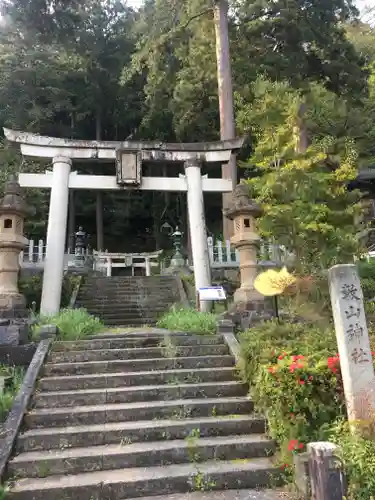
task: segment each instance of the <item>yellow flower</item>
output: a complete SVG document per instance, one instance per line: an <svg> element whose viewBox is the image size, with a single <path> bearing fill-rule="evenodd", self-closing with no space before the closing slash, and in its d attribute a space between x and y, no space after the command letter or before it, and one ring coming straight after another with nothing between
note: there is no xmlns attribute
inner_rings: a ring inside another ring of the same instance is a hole
<svg viewBox="0 0 375 500"><path fill-rule="evenodd" d="M259 274L255 280L254 285L255 289L261 294L265 296L273 296L282 294L287 288L296 283L296 278L291 274L287 271L286 266L279 271L272 270L268 270L264 272Z"/></svg>

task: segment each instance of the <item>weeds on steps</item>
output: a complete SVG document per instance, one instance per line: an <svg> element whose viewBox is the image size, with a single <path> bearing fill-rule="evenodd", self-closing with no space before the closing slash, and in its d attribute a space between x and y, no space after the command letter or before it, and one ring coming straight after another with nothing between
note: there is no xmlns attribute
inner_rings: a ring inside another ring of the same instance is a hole
<svg viewBox="0 0 375 500"><path fill-rule="evenodd" d="M199 468L199 464L202 460L202 458L198 451L197 442L200 438L200 428L196 428L191 430L189 434L185 439L187 445L189 461L195 466L196 472L190 476L189 482L192 490L194 491L205 492L210 491L215 488L216 482L205 476L205 475Z"/></svg>
<svg viewBox="0 0 375 500"><path fill-rule="evenodd" d="M178 306L174 306L157 321L157 326L161 328L166 328L173 331L184 331L196 334L214 334L216 331L217 316L212 313L205 313L199 312L194 309L177 307Z"/></svg>
<svg viewBox="0 0 375 500"><path fill-rule="evenodd" d="M161 349L163 357L171 359L175 358L178 356L179 350L176 344L174 344L171 338L171 336L167 335L166 334L161 342L160 342L159 346Z"/></svg>
<svg viewBox="0 0 375 500"><path fill-rule="evenodd" d="M104 325L98 318L91 315L84 309L63 309L58 314L51 316L36 316L37 323L32 328L32 336L33 340L38 340L41 326L49 324L52 324L57 326L59 330L59 336L58 340L73 340L82 339L90 335L96 334L104 330Z"/></svg>

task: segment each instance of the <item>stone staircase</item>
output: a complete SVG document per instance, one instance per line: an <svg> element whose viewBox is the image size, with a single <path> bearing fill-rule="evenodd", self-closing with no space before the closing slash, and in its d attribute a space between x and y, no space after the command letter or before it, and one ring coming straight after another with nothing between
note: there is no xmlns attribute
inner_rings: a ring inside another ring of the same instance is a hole
<svg viewBox="0 0 375 500"><path fill-rule="evenodd" d="M274 451L274 444L265 434L265 421L253 412L252 402L246 397L247 388L237 380L234 360L221 336L205 336L181 334L166 335L150 333L114 336L109 334L91 340L54 343L33 399L32 407L26 416L22 433L18 437L15 455L7 465L11 487L8 499L13 500L116 500L186 492L268 487L279 482L279 472L270 458Z"/></svg>
<svg viewBox="0 0 375 500"><path fill-rule="evenodd" d="M161 276L111 277L99 277L91 276L86 278L80 289L76 300L75 307L81 307L87 309L89 313L99 317L107 326L124 326L151 325L155 324L159 316L165 312L175 303L181 303L181 298L177 278L172 276Z"/></svg>

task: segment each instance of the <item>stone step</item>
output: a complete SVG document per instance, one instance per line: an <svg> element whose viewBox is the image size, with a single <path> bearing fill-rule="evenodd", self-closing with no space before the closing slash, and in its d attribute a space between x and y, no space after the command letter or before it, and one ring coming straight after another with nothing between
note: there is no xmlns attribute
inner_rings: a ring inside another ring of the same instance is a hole
<svg viewBox="0 0 375 500"><path fill-rule="evenodd" d="M170 339L176 345L182 346L195 345L218 345L224 343L223 337L219 335L196 335L184 336L180 335L152 336L142 335L144 336L133 335L123 336L119 335L115 338L98 338L91 340L69 341L55 342L52 346L52 352L80 350L117 349L143 347L157 347L166 338Z"/></svg>
<svg viewBox="0 0 375 500"><path fill-rule="evenodd" d="M147 497L139 497L137 500L297 500L297 498L284 488L278 488L274 489L250 489L232 490L234 489L219 491L195 492ZM130 500L134 500L136 499L127 499Z"/></svg>
<svg viewBox="0 0 375 500"><path fill-rule="evenodd" d="M211 461L200 464L193 463L145 468L134 468L84 473L74 476L51 476L47 478L29 478L17 480L13 483L9 495L9 500L122 500L150 495L165 495L173 493L182 493L200 489L204 486L212 490L267 487L281 482L280 473L269 458L259 458L242 461Z"/></svg>
<svg viewBox="0 0 375 500"><path fill-rule="evenodd" d="M129 283L127 284L132 284L136 283L141 284L151 284L155 283L160 284L166 283L175 284L176 282L175 277L158 275L156 276L117 276L105 277L107 276L100 277L86 278L82 285L83 286L101 286L104 284L112 284L110 285Z"/></svg>
<svg viewBox="0 0 375 500"><path fill-rule="evenodd" d="M102 373L131 372L176 369L196 369L200 368L232 366L236 363L231 355L221 356L202 356L192 357L144 359L138 360L95 361L80 363L63 363L55 364L49 363L44 366L44 376L97 374Z"/></svg>
<svg viewBox="0 0 375 500"><path fill-rule="evenodd" d="M86 283L81 286L79 292L89 292L107 290L125 290L129 289L138 291L140 292L148 290L155 290L159 289L170 290L177 290L178 288L174 281L171 282L153 281L142 282L130 280L131 281L117 281L109 280L103 283L97 284Z"/></svg>
<svg viewBox="0 0 375 500"><path fill-rule="evenodd" d="M110 327L120 327L118 326L128 327L154 326L155 326L159 317L151 318L135 318L125 319L120 317L114 318L106 319L105 314L98 317L100 317L105 326ZM90 314L95 315L93 312L88 311Z"/></svg>
<svg viewBox="0 0 375 500"><path fill-rule="evenodd" d="M113 349L81 350L58 352L51 352L48 356L47 363L73 363L93 361L103 361L141 359L169 358L197 356L220 355L224 355L229 354L229 348L224 344L215 345L181 346L174 346L172 342L166 347L160 346L160 347Z"/></svg>
<svg viewBox="0 0 375 500"><path fill-rule="evenodd" d="M210 337L214 336L223 337L219 335L207 334L201 334L193 331L189 332L183 331L174 331L163 328L146 328L138 327L140 328L129 329L127 328L122 330L120 328L114 332L111 330L96 334L85 337L85 341L86 340L115 339L122 338L157 337L162 339L166 336L170 336L174 339L178 338L201 337Z"/></svg>
<svg viewBox="0 0 375 500"><path fill-rule="evenodd" d="M78 297L85 297L94 298L102 297L106 299L107 293L113 295L121 294L125 296L129 296L130 298L146 296L157 296L158 293L169 295L178 295L178 289L175 287L167 285L163 286L154 286L140 287L124 285L125 286L120 286L104 287L97 289L93 288L80 290Z"/></svg>
<svg viewBox="0 0 375 500"><path fill-rule="evenodd" d="M213 383L213 382L193 384L142 386L106 389L97 389L74 391L41 392L36 394L33 401L33 407L37 408L68 407L101 404L112 404L162 400L169 401L175 399L183 399L244 396L247 394L247 385L234 381Z"/></svg>
<svg viewBox="0 0 375 500"><path fill-rule="evenodd" d="M76 302L82 304L93 305L99 307L109 306L115 301L118 306L137 307L147 306L150 304L156 308L164 308L169 305L161 302L161 298L175 302L178 298L176 294L164 293L159 291L153 295L142 296L135 293L129 292L125 294L124 293L100 294L95 297L83 296L79 296Z"/></svg>
<svg viewBox="0 0 375 500"><path fill-rule="evenodd" d="M253 403L245 397L230 397L226 398L219 398L187 399L168 401L156 401L119 404L107 404L103 405L40 409L32 409L25 417L25 423L29 428L42 427L52 427L95 424L103 424L111 422L158 419L165 418L178 419L209 416L250 413L253 409Z"/></svg>
<svg viewBox="0 0 375 500"><path fill-rule="evenodd" d="M132 307L128 303L123 300L117 302L114 298L107 307L102 307L99 305L91 304L84 304L77 302L76 308L85 309L92 312L92 314L97 316L104 315L108 316L110 318L115 318L119 317L130 318L134 317L138 318L142 316L150 318L157 317L166 313L176 301L174 300L163 299L166 304L164 307L156 307L151 304L139 305Z"/></svg>
<svg viewBox="0 0 375 500"><path fill-rule="evenodd" d="M262 417L255 415L235 415L216 417L204 417L180 420L150 420L108 423L95 425L65 427L59 428L42 428L29 430L18 436L17 445L17 453L23 452L91 446L111 444L117 444L121 442L135 442L185 439L193 431L199 430L200 437L208 437L234 435L249 434L255 433L260 434L265 432L265 422Z"/></svg>
<svg viewBox="0 0 375 500"><path fill-rule="evenodd" d="M126 306L117 308L113 302L112 304L112 309L108 308L107 310L103 309L93 306L84 307L87 311L91 311L91 314L95 316L103 316L109 319L109 320L113 319L122 318L128 320L135 319L140 320L144 319L147 320L160 317L168 311L168 307L160 310L154 310L150 307L147 307L147 311L141 308L134 310L130 310L126 308Z"/></svg>
<svg viewBox="0 0 375 500"><path fill-rule="evenodd" d="M180 298L178 292L169 288L164 289L159 287L154 289L146 289L142 291L138 289L126 288L117 288L86 291L80 292L76 300L100 302L108 302L110 298L114 298L119 297L123 298L126 302L135 303L138 301L147 300L153 300L157 302L158 297L168 297L174 299Z"/></svg>
<svg viewBox="0 0 375 500"><path fill-rule="evenodd" d="M149 279L145 280L139 279L135 279L131 277L125 277L118 280L112 279L108 279L104 281L86 282L81 285L80 290L98 290L118 288L120 289L125 288L141 289L160 288L177 288L176 280L163 280L155 279L157 280Z"/></svg>
<svg viewBox="0 0 375 500"><path fill-rule="evenodd" d="M226 367L193 369L184 369L151 371L109 373L52 377L40 379L38 386L39 390L44 391L61 391L92 389L115 388L127 386L132 386L162 384L166 384L171 385L181 383L216 382L234 380L237 376L237 370L232 366Z"/></svg>
<svg viewBox="0 0 375 500"><path fill-rule="evenodd" d="M115 300L118 306L126 306L133 307L146 306L150 303L155 307L167 307L171 303L176 302L180 299L176 294L159 291L154 294L141 295L130 291L126 293L112 293L102 292L94 297L87 295L82 295L77 298L78 303L100 306L107 306ZM162 298L166 303L161 301Z"/></svg>
<svg viewBox="0 0 375 500"><path fill-rule="evenodd" d="M170 464L179 464L191 462L198 463L211 460L237 460L271 456L275 449L274 442L263 435L251 434L253 435L230 436L210 438L199 438L189 437L183 440L177 440L136 443L132 444L124 440L116 444L88 447L24 453L13 458L8 465L8 471L11 476L19 478L28 478L46 477L54 475L66 475L105 470L124 469L134 467L152 467Z"/></svg>

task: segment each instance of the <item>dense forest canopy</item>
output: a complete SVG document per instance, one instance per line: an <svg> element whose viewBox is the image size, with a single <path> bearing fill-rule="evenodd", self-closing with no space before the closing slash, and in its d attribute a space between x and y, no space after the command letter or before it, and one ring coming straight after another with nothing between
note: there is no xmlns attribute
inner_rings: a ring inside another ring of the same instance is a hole
<svg viewBox="0 0 375 500"><path fill-rule="evenodd" d="M128 138L179 141L218 140L220 133L213 10L213 0L146 0L139 11L120 0L3 0L0 39L0 125L47 135L86 139L123 140ZM309 144L324 142L328 158L339 159L348 144L356 159L356 167L372 165L375 153L375 97L374 93L375 35L372 27L359 20L357 11L351 1L343 0L230 0L229 25L238 135L245 134L249 139L239 161L242 176L263 175L261 156L269 158L282 146L283 130L290 137L292 124L302 104L306 109L303 126ZM105 246L109 249L154 250L155 244L164 245L160 229L164 222L181 226L186 232L186 201L184 195L152 193L104 193ZM27 228L29 237L45 238L49 193L29 190L28 196L37 209ZM3 142L1 182L14 170L45 171L46 164L22 159ZM91 234L95 235L95 193L83 192L76 198L77 225L81 224ZM221 236L221 196L206 196L207 227L210 234ZM78 170L108 172L109 166L74 165ZM272 142L277 137L278 147Z"/></svg>

